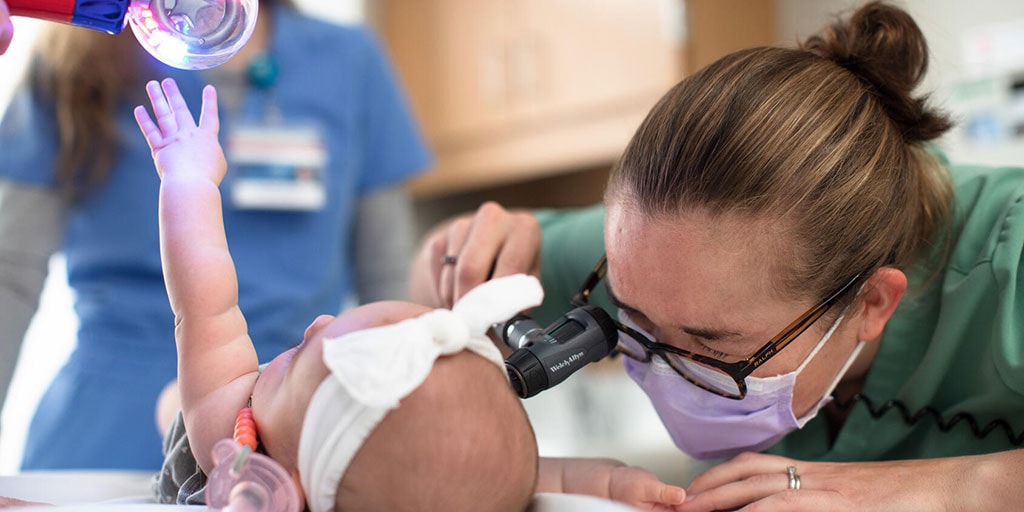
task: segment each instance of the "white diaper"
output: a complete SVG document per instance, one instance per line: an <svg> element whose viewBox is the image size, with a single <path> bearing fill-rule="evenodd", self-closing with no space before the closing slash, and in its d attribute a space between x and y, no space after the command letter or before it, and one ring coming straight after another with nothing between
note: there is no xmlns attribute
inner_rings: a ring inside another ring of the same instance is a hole
<svg viewBox="0 0 1024 512"><path fill-rule="evenodd" d="M499 351L485 334L492 324L506 321L523 310L540 305L544 292L535 277L519 274L489 281L468 292L451 310L438 309L417 317L393 324L354 332L323 342L323 359L331 374L315 391L305 415L299 446L298 465L307 504L312 512L333 512L336 491L348 465L364 441L387 413L426 379L438 357L468 349L504 368L504 362Z"/></svg>

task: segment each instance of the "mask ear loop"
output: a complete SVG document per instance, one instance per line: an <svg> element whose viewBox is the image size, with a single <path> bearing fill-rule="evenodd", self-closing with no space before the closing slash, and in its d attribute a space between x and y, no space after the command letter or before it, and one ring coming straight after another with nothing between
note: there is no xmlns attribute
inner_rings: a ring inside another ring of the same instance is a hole
<svg viewBox="0 0 1024 512"><path fill-rule="evenodd" d="M803 370L816 355L829 339L841 323L845 317L845 312L840 315L827 331L823 337L811 352L798 367L795 371L797 373L803 372Z"/></svg>
<svg viewBox="0 0 1024 512"><path fill-rule="evenodd" d="M850 306L847 306L824 335L822 339L796 370L797 375L801 372L830 338L835 331L843 321ZM830 395L839 382L839 381L856 359L856 357L865 345L865 341L860 340L854 350L851 356L844 365L830 387L827 395ZM858 297L866 284L866 282L860 284L854 297Z"/></svg>
<svg viewBox="0 0 1024 512"><path fill-rule="evenodd" d="M865 341L859 340L851 354L847 359L834 378L827 389L823 397L819 402L809 413L815 413L826 403L832 400L833 392L843 377L856 360L859 354L865 345ZM839 316L839 317L830 328L819 343L811 353L798 368L795 373L799 374L804 368L814 357L820 349L828 340L841 323L845 316L845 312ZM803 417L796 418L798 426L802 428L806 422L810 420L813 414L805 414Z"/></svg>

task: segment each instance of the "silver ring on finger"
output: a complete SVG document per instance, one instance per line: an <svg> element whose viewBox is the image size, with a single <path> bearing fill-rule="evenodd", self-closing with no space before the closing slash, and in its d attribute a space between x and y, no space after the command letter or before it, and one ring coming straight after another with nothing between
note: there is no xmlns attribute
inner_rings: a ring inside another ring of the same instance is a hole
<svg viewBox="0 0 1024 512"><path fill-rule="evenodd" d="M799 490L801 487L801 480L799 476L796 472L796 467L792 465L787 467L788 481L788 489L795 490Z"/></svg>

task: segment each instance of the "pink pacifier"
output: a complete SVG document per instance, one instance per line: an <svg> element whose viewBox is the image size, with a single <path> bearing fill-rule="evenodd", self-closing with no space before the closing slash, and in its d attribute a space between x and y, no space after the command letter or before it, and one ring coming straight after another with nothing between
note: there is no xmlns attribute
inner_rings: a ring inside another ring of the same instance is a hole
<svg viewBox="0 0 1024 512"><path fill-rule="evenodd" d="M300 497L294 483L285 469L270 457L254 452L252 447L255 443L255 427L247 424L252 422L250 409L246 408L239 413L235 431L235 439L223 439L216 444L212 451L215 466L209 477L206 492L207 504L211 509L235 512L300 512ZM248 432L251 427L252 433L250 444Z"/></svg>

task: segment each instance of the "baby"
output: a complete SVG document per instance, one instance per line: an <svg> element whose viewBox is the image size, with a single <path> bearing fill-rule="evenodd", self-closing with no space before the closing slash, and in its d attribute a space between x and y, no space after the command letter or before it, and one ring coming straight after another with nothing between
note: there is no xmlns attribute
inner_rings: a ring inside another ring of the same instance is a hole
<svg viewBox="0 0 1024 512"><path fill-rule="evenodd" d="M484 335L487 327L541 303L542 292L535 278L521 275L495 280L471 292L451 310L434 310L404 301L368 304L336 316L319 316L306 330L302 343L272 359L261 371L238 301L237 279L224 232L219 185L227 170L218 137L219 125L215 89L206 86L198 126L173 80L146 84L156 121L140 105L135 117L150 146L161 182L159 202L160 243L165 283L175 319L182 424L176 427L183 439L180 448L170 450L157 486L165 499L201 503L206 476L214 469L212 450L217 441L232 437L238 412L251 406L259 448L285 470L299 491L298 506L316 512L338 510L526 510L534 491L588 493L651 508L681 504L684 490L661 483L651 473L606 459L538 459L536 442L525 411L509 385L499 351ZM182 457L194 457L193 471L186 469Z"/></svg>

